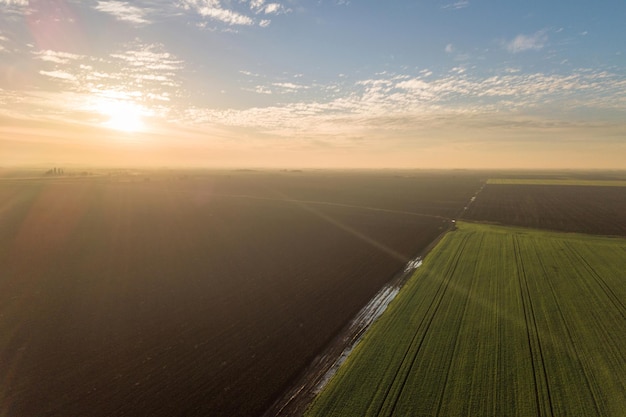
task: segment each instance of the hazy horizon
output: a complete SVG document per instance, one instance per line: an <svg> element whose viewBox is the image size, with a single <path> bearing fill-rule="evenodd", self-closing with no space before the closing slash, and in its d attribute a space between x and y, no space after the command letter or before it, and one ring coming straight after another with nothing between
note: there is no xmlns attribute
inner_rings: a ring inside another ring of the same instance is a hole
<svg viewBox="0 0 626 417"><path fill-rule="evenodd" d="M258 168L584 169L626 169L626 32L622 30L626 4L614 0L595 5L577 1L538 4L462 1L398 2L222 0L54 1L0 0L0 166L9 167L45 164L95 166Z"/></svg>

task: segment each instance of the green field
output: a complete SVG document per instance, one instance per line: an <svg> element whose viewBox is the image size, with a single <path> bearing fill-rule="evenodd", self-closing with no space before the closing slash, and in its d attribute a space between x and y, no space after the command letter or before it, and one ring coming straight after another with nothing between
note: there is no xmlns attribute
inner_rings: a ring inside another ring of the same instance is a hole
<svg viewBox="0 0 626 417"><path fill-rule="evenodd" d="M375 323L338 372L309 408L306 416L566 416L624 416L626 410L626 240L620 239L461 223L456 231L448 233L427 258L380 319Z"/></svg>
<svg viewBox="0 0 626 417"><path fill-rule="evenodd" d="M512 185L560 185L583 186L607 186L626 187L626 180L596 180L574 179L516 179L518 178L504 179L494 178L487 180L487 184Z"/></svg>

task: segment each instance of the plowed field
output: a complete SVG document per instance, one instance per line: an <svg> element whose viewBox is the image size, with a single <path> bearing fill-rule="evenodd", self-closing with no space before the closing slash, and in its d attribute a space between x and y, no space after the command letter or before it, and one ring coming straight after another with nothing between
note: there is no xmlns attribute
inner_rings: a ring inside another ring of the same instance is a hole
<svg viewBox="0 0 626 417"><path fill-rule="evenodd" d="M463 215L467 220L494 222L502 224L569 232L626 236L626 186L590 185L540 185L518 184L496 184L488 183Z"/></svg>
<svg viewBox="0 0 626 417"><path fill-rule="evenodd" d="M274 173L165 173L40 180L5 180L0 183L0 415L27 417L130 416L260 416L352 317L398 271L445 229L480 185L475 176L450 173Z"/></svg>

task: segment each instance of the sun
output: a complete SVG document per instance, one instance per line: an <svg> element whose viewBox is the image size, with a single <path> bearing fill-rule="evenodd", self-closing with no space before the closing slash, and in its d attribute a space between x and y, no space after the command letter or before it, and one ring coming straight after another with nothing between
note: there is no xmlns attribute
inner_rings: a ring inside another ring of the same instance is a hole
<svg viewBox="0 0 626 417"><path fill-rule="evenodd" d="M98 104L98 112L109 119L102 124L111 129L131 133L137 132L145 130L145 126L143 118L143 114L145 113L141 107L131 102L118 100L112 101L105 101Z"/></svg>

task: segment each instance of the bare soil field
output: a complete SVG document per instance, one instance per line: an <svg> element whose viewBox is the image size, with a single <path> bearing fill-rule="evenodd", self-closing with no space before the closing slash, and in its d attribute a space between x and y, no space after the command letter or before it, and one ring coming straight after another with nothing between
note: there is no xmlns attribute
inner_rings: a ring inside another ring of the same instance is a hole
<svg viewBox="0 0 626 417"><path fill-rule="evenodd" d="M618 186L550 185L502 184L488 183L463 214L463 219L560 231L607 235L615 235L626 236L626 187Z"/></svg>
<svg viewBox="0 0 626 417"><path fill-rule="evenodd" d="M28 179L10 178L0 182L0 414L24 417L47 416L259 416L273 403L375 293L425 247L457 216L480 185L478 177L470 173L314 172L164 172L106 173L82 178Z"/></svg>

